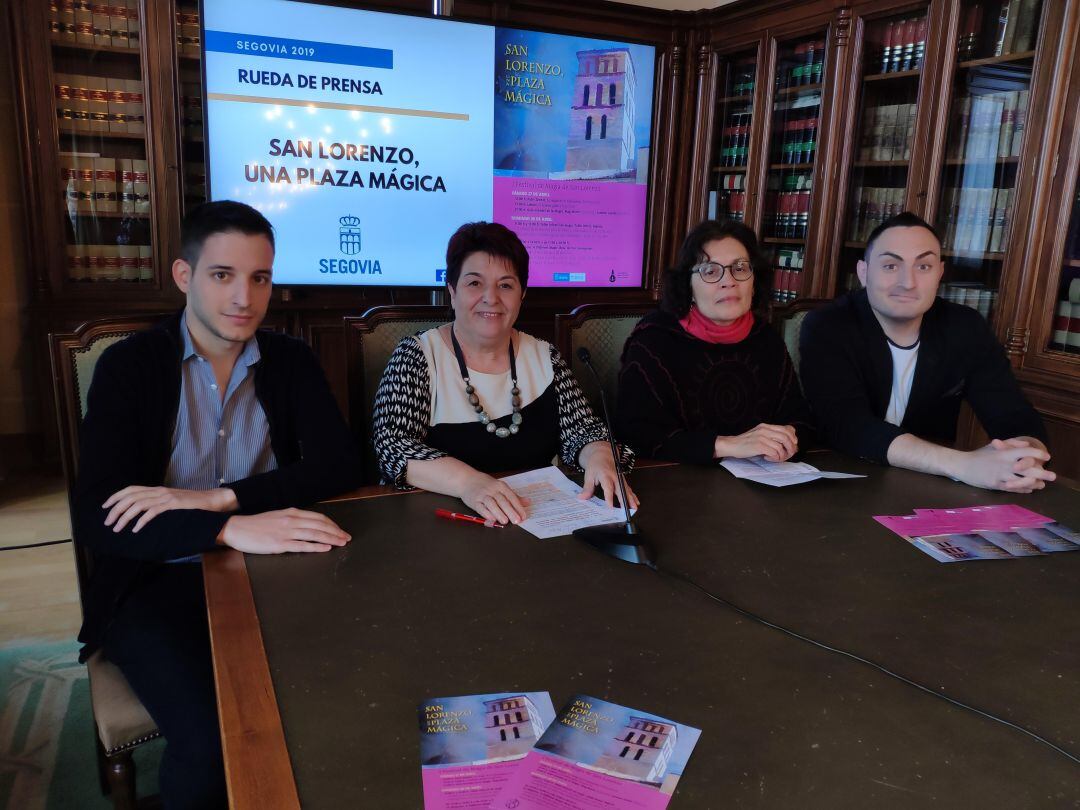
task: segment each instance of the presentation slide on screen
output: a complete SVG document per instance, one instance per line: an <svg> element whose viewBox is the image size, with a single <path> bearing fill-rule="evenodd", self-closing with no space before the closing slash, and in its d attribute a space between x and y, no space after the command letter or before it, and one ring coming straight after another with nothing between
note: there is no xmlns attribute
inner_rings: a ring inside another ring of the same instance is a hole
<svg viewBox="0 0 1080 810"><path fill-rule="evenodd" d="M653 47L280 0L204 0L204 35L209 184L212 198L243 200L265 213L277 231L276 284L441 286L445 280L445 248L449 237L464 221L493 220L517 232L530 252L529 286L640 286L642 277L655 51Z"/></svg>

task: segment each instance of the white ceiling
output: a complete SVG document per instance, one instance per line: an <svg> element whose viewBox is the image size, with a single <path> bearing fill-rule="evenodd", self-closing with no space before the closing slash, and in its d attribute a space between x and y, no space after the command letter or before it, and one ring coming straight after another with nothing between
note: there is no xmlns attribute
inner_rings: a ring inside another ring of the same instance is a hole
<svg viewBox="0 0 1080 810"><path fill-rule="evenodd" d="M714 8L728 4L736 0L616 0L619 2L668 10L694 11L699 9Z"/></svg>

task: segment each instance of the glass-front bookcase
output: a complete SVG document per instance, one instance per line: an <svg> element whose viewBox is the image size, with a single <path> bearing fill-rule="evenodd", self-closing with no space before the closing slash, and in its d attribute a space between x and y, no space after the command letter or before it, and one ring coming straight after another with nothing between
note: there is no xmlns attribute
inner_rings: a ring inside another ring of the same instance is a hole
<svg viewBox="0 0 1080 810"><path fill-rule="evenodd" d="M778 42L771 113L767 181L761 231L763 245L772 262L772 300L780 305L799 298L806 255L806 247L812 224L810 220L813 198L813 182L818 151L826 56L826 35L822 32L792 40Z"/></svg>
<svg viewBox="0 0 1080 810"><path fill-rule="evenodd" d="M1035 52L1043 0L1012 0L1002 3L962 2L944 159L935 224L941 234L946 271L940 293L945 298L977 309L984 317L993 318L997 306L1003 259L1009 242L1017 194L1017 174L1027 126Z"/></svg>
<svg viewBox="0 0 1080 810"><path fill-rule="evenodd" d="M719 66L718 96L716 101L717 131L710 183L707 212L709 218L744 221L746 216L747 180L753 118L753 108L756 88L757 62L756 49L722 57Z"/></svg>
<svg viewBox="0 0 1080 810"><path fill-rule="evenodd" d="M926 52L928 23L927 8L923 7L906 13L868 21L865 28L859 86L861 95L857 108L855 137L852 141L851 169L844 223L843 241L837 277L837 294L859 287L855 264L863 257L868 235L884 220L904 210L910 185L913 153L919 147L914 141L916 116L924 85L923 74Z"/></svg>
<svg viewBox="0 0 1080 810"><path fill-rule="evenodd" d="M179 107L177 120L182 148L181 157L181 189L185 210L206 200L206 173L204 161L203 101L202 97L200 23L198 3L190 0L181 0L175 7L175 18L177 70L179 89Z"/></svg>
<svg viewBox="0 0 1080 810"><path fill-rule="evenodd" d="M86 0L53 0L49 6L48 25L60 182L55 199L63 214L67 261L65 284L135 286L154 282L150 181L146 134L144 74L141 53L143 30L138 0L115 0L110 5L91 4Z"/></svg>

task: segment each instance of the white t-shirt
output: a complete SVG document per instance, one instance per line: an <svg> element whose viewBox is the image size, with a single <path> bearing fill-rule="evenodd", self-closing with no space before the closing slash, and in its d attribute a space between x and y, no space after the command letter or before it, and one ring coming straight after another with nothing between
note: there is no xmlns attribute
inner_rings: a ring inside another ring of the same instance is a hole
<svg viewBox="0 0 1080 810"><path fill-rule="evenodd" d="M889 340L888 344L892 357L892 386L889 403L884 421L900 427L905 415L918 358L919 340L909 347L901 347Z"/></svg>

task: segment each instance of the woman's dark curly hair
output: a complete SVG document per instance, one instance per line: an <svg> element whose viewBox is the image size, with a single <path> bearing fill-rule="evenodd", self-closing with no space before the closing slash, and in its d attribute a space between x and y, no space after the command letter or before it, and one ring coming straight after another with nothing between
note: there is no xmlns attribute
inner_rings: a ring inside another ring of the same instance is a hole
<svg viewBox="0 0 1080 810"><path fill-rule="evenodd" d="M687 316L692 303L691 280L691 268L708 258L703 250L706 243L730 237L735 239L742 244L754 269L753 283L754 289L751 307L757 315L765 315L770 297L771 281L770 263L760 249L756 235L752 229L740 222L729 220L705 220L693 228L684 240L679 250L675 265L664 273L660 308L680 318Z"/></svg>

